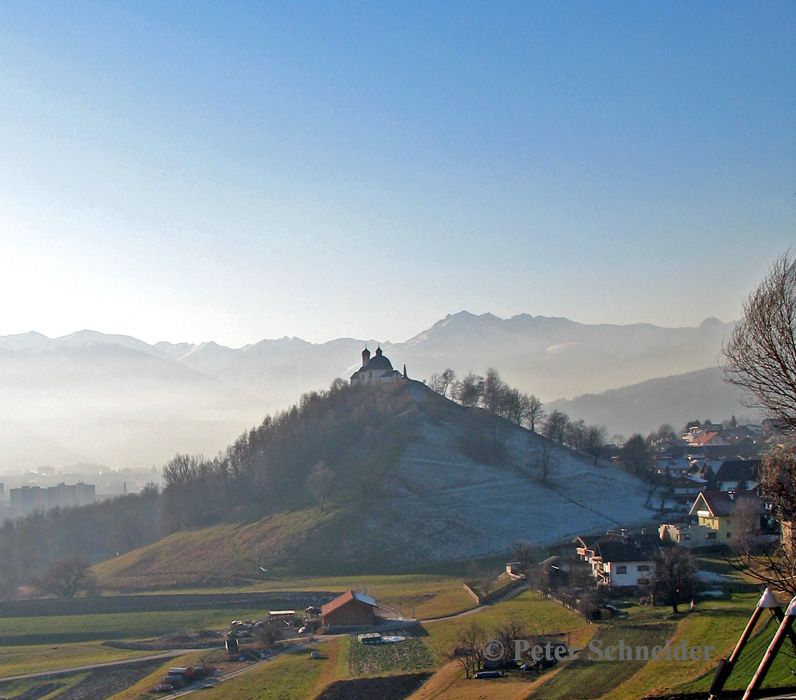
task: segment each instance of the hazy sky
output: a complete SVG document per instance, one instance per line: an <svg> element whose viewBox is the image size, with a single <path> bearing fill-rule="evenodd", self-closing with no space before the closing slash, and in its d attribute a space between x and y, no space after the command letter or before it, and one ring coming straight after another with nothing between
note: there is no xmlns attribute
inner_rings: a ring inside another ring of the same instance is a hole
<svg viewBox="0 0 796 700"><path fill-rule="evenodd" d="M318 341L346 335L402 341L453 311L560 315L584 322L696 325L708 315L731 321L774 258L796 243L796 2L361 2L47 2L3 0L0 14L0 335L36 330L54 337L85 328L155 340L217 341L234 346L287 334Z"/></svg>

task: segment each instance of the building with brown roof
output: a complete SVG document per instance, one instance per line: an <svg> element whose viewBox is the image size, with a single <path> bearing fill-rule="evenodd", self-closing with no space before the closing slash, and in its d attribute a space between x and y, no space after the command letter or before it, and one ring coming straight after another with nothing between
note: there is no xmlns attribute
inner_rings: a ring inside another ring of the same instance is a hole
<svg viewBox="0 0 796 700"><path fill-rule="evenodd" d="M364 594L350 590L326 604L321 608L322 621L324 628L337 627L352 627L371 626L377 621L375 612L378 605L373 598Z"/></svg>
<svg viewBox="0 0 796 700"><path fill-rule="evenodd" d="M745 517L738 508L743 504L745 509L760 517L765 513L765 509L754 490L733 492L717 491L702 491L696 498L688 515L697 516L699 525L703 525L716 533L715 544L726 544L731 540L738 527L746 527L749 523L744 523Z"/></svg>

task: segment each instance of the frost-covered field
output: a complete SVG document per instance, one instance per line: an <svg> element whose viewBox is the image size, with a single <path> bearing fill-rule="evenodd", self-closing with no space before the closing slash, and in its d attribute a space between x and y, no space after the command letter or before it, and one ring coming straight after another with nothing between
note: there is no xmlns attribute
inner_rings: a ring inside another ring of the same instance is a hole
<svg viewBox="0 0 796 700"><path fill-rule="evenodd" d="M500 437L507 449L509 459L500 465L490 466L477 463L462 454L459 447L461 432L458 426L442 423L426 424L422 428L419 440L410 445L405 455L382 490L378 512L371 525L379 530L379 540L387 540L396 557L419 557L430 560L454 560L504 552L517 540L545 544L596 531L650 523L654 512L644 507L647 485L606 461L594 466L591 459L560 447L547 479L543 481L537 464L542 438L507 425L502 428Z"/></svg>

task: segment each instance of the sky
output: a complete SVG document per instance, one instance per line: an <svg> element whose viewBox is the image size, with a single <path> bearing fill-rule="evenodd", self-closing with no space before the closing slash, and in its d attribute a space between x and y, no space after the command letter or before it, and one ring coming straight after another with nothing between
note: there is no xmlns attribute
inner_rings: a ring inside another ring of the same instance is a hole
<svg viewBox="0 0 796 700"><path fill-rule="evenodd" d="M697 325L707 316L732 321L775 258L796 244L796 3L790 2L202 2L51 2L3 0L0 11L0 336L35 331L54 337L85 329L135 336L148 342L215 341L232 347L288 335L315 342L349 336L402 342L454 312L563 316L585 323Z"/></svg>

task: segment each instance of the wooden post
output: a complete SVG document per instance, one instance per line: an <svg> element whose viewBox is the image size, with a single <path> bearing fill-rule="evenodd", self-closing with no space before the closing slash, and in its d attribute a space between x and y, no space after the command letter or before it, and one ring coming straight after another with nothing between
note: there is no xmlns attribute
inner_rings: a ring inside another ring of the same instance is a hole
<svg viewBox="0 0 796 700"><path fill-rule="evenodd" d="M711 700L718 700L722 690L731 673L734 666L753 631L763 611L768 608L774 611L779 610L780 615L785 615L774 596L767 587L759 600L747 625L737 643L729 659L720 658L709 690Z"/></svg>
<svg viewBox="0 0 796 700"><path fill-rule="evenodd" d="M790 634L796 613L796 596L791 601L786 612L785 612L781 623L764 656L743 697L743 700L751 700L759 689L773 661L786 637Z"/></svg>

